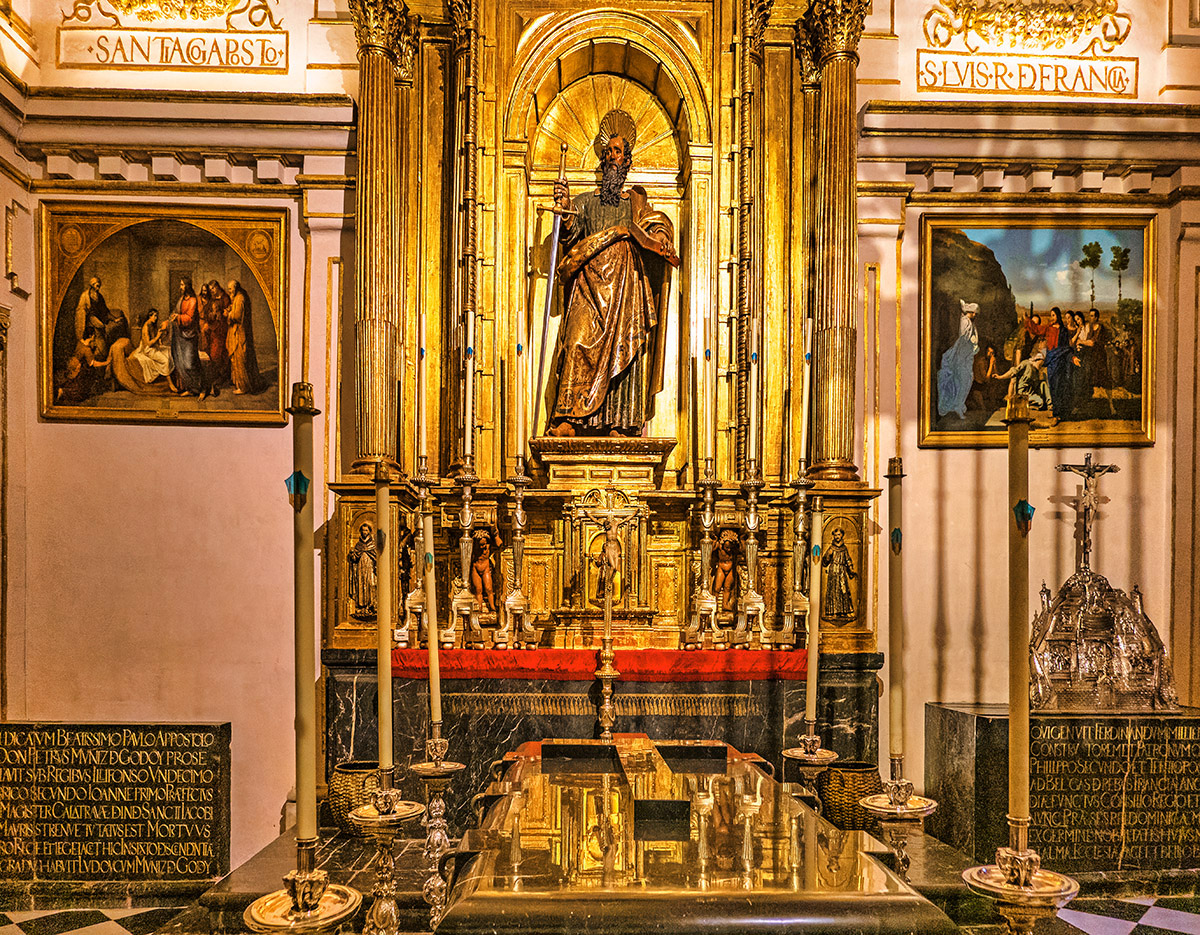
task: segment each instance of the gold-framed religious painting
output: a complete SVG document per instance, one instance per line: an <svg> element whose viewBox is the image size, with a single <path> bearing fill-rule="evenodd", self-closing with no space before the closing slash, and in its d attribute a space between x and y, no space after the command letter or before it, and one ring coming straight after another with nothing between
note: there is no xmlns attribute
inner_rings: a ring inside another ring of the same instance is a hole
<svg viewBox="0 0 1200 935"><path fill-rule="evenodd" d="M287 209L85 202L43 202L40 212L40 405L43 418L74 421L283 425L286 378Z"/></svg>
<svg viewBox="0 0 1200 935"><path fill-rule="evenodd" d="M1012 391L1028 396L1032 417L1030 444L1049 447L1150 445L1154 438L1155 256L1155 216L1072 212L1032 214L925 214L921 231L921 308L919 440L920 447L996 447L1006 444L1005 400Z"/></svg>

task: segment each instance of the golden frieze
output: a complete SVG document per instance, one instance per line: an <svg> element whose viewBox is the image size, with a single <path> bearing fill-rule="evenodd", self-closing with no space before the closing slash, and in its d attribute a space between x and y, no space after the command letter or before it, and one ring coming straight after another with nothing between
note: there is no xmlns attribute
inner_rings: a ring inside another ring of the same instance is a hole
<svg viewBox="0 0 1200 935"><path fill-rule="evenodd" d="M1109 53L1124 42L1131 30L1131 16L1118 11L1119 0L1034 0L1022 3L1009 0L942 0L926 13L923 24L925 38L932 48L945 49L958 37L969 52L975 53L983 46L1027 50L1066 49L1092 37L1082 54Z"/></svg>

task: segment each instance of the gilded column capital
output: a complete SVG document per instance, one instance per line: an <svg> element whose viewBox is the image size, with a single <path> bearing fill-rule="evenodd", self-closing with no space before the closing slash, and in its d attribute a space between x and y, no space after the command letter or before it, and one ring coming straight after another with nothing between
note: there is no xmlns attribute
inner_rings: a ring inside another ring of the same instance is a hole
<svg viewBox="0 0 1200 935"><path fill-rule="evenodd" d="M456 42L461 43L465 41L467 33L474 23L476 5L474 0L450 0L450 15L453 32Z"/></svg>
<svg viewBox="0 0 1200 935"><path fill-rule="evenodd" d="M374 50L396 60L400 47L402 34L408 23L409 15L407 4L402 0L349 0L349 7L354 25L360 55Z"/></svg>
<svg viewBox="0 0 1200 935"><path fill-rule="evenodd" d="M396 43L396 77L397 83L405 87L411 87L414 81L417 57L420 41L420 17L415 14L410 14L404 18Z"/></svg>
<svg viewBox="0 0 1200 935"><path fill-rule="evenodd" d="M865 18L871 7L871 0L813 0L804 18L805 29L812 38L818 63L822 63L834 56L841 55L857 56L858 45L864 28Z"/></svg>
<svg viewBox="0 0 1200 935"><path fill-rule="evenodd" d="M749 48L754 55L761 56L765 31L773 5L774 0L744 0L748 5L749 18L747 23Z"/></svg>
<svg viewBox="0 0 1200 935"><path fill-rule="evenodd" d="M813 34L802 17L795 23L795 50L800 63L801 81L803 87L810 88L818 86L820 82L820 70L816 45Z"/></svg>

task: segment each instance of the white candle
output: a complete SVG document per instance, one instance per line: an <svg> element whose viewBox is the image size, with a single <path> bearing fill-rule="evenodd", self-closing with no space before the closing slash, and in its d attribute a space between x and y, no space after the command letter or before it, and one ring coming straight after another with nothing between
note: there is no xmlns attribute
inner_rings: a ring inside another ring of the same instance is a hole
<svg viewBox="0 0 1200 935"><path fill-rule="evenodd" d="M318 835L316 787L316 704L314 679L316 667L314 600L314 556L313 505L316 487L310 487L301 510L294 510L294 592L295 708L297 817L296 836L298 841L315 840ZM293 395L293 470L311 480L313 473L312 409L301 405Z"/></svg>
<svg viewBox="0 0 1200 935"><path fill-rule="evenodd" d="M433 525L432 516L422 516L419 521L422 525L422 539L424 554L418 557L418 572L424 582L431 721L441 721L439 644L437 633L436 588L433 561ZM417 388L418 432L418 455L427 459L423 462L425 474L429 474L428 453L427 376L426 341L426 321L423 308L419 314L418 328L419 336Z"/></svg>
<svg viewBox="0 0 1200 935"><path fill-rule="evenodd" d="M903 606L903 571L902 552L897 546L902 546L902 539L897 542L891 541L894 536L901 535L903 530L902 469L901 459L897 457L889 464L888 476L889 534L888 588L889 650L889 743L890 757L894 760L905 756L905 739L906 717L904 657L905 637Z"/></svg>
<svg viewBox="0 0 1200 935"><path fill-rule="evenodd" d="M514 402L516 413L516 443L517 447L515 455L518 459L524 458L526 439L525 412L525 395L526 375L524 345L526 334L524 323L524 309L519 306L516 314L517 326L517 340L515 361Z"/></svg>
<svg viewBox="0 0 1200 935"><path fill-rule="evenodd" d="M435 615L431 608L432 575L432 562L427 565L427 572L425 577L427 614L427 643L429 670L430 714L432 722L438 722L442 720L440 689L440 669L439 648ZM431 547L427 543L426 548L428 556L432 555Z"/></svg>
<svg viewBox="0 0 1200 935"><path fill-rule="evenodd" d="M427 421L426 407L427 403L427 366L424 343L423 315L422 316L420 340L417 356L416 402L417 414L418 456L428 456Z"/></svg>
<svg viewBox="0 0 1200 935"><path fill-rule="evenodd" d="M747 470L751 461L757 462L758 456L759 399L760 395L758 391L759 367L759 321L755 318L751 332L749 376L747 383L747 388L750 395L749 404L749 427L746 448Z"/></svg>
<svg viewBox="0 0 1200 935"><path fill-rule="evenodd" d="M1009 536L1009 817L1028 820L1030 816L1030 744L1028 574L1028 538L1019 531L1013 509L1019 502L1028 500L1028 443L1030 422L1023 412L1010 413L1008 421L1008 445L1009 503L1006 518Z"/></svg>
<svg viewBox="0 0 1200 935"><path fill-rule="evenodd" d="M391 651L392 643L392 575L389 540L386 533L390 511L390 482L383 465L379 463L375 481L377 533L376 537L377 555L377 675L379 767L386 770L393 766L392 693Z"/></svg>
<svg viewBox="0 0 1200 935"><path fill-rule="evenodd" d="M465 334L465 372L464 423L464 454L471 457L474 453L474 421L475 337L475 316L473 312L467 316Z"/></svg>
<svg viewBox="0 0 1200 935"><path fill-rule="evenodd" d="M715 364L713 351L712 330L713 326L711 309L704 322L704 360L702 393L706 401L705 408L705 430L706 458L710 459L715 458L715 444L717 409L717 392L715 376Z"/></svg>
<svg viewBox="0 0 1200 935"><path fill-rule="evenodd" d="M436 594L436 582L433 558L434 527L432 513L422 517L425 551L423 559L427 626L427 640L429 644L431 656L430 672L431 686L431 714L436 721L441 719L440 700L440 679L437 674L437 664L438 616Z"/></svg>
<svg viewBox="0 0 1200 935"><path fill-rule="evenodd" d="M807 465L811 409L811 378L813 322L811 318L805 318L802 331L802 347L803 353L801 371L801 420L799 446L798 465Z"/></svg>
<svg viewBox="0 0 1200 935"><path fill-rule="evenodd" d="M821 601L822 597L823 507L820 498L815 498L812 514L812 526L810 551L811 561L809 592L808 630L806 672L806 720L815 722L817 718L817 688L819 669Z"/></svg>

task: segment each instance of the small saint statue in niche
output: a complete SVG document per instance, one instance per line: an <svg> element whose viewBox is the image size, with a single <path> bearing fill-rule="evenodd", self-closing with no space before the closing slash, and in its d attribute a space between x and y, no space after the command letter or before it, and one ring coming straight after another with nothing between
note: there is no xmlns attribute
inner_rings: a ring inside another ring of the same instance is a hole
<svg viewBox="0 0 1200 935"><path fill-rule="evenodd" d="M407 513L401 512L399 518L399 527L395 552L397 564L398 578L400 585L400 594L405 595L409 594L412 584L412 573L414 565L414 534L408 523Z"/></svg>
<svg viewBox="0 0 1200 935"><path fill-rule="evenodd" d="M493 549L501 549L502 541L496 526L491 525L472 531L471 587L481 609L495 613L497 608L494 585L493 566Z"/></svg>
<svg viewBox="0 0 1200 935"><path fill-rule="evenodd" d="M369 522L362 522L359 527L359 536L348 552L349 578L348 594L353 608L351 616L356 619L372 619L376 616L377 571L378 554L373 527Z"/></svg>
<svg viewBox="0 0 1200 935"><path fill-rule="evenodd" d="M730 612L735 611L740 589L740 574L738 563L741 553L741 541L737 530L731 527L721 529L716 542L712 573L712 593L717 598L719 611Z"/></svg>
<svg viewBox="0 0 1200 935"><path fill-rule="evenodd" d="M554 184L555 203L564 213L559 238L566 252L556 274L564 284L564 315L560 336L556 395L547 434L557 436L593 435L638 436L652 415L654 397L663 384L669 269L681 264L674 247L674 228L669 216L652 208L643 186L624 184L632 164L638 131L632 117L622 110L612 110L601 120L593 148L600 161L600 189L572 196L565 178Z"/></svg>
<svg viewBox="0 0 1200 935"><path fill-rule="evenodd" d="M853 594L851 580L857 578L849 551L844 542L845 534L841 528L835 528L832 533L832 541L821 560L826 576L823 598L822 617L848 619L855 617Z"/></svg>

